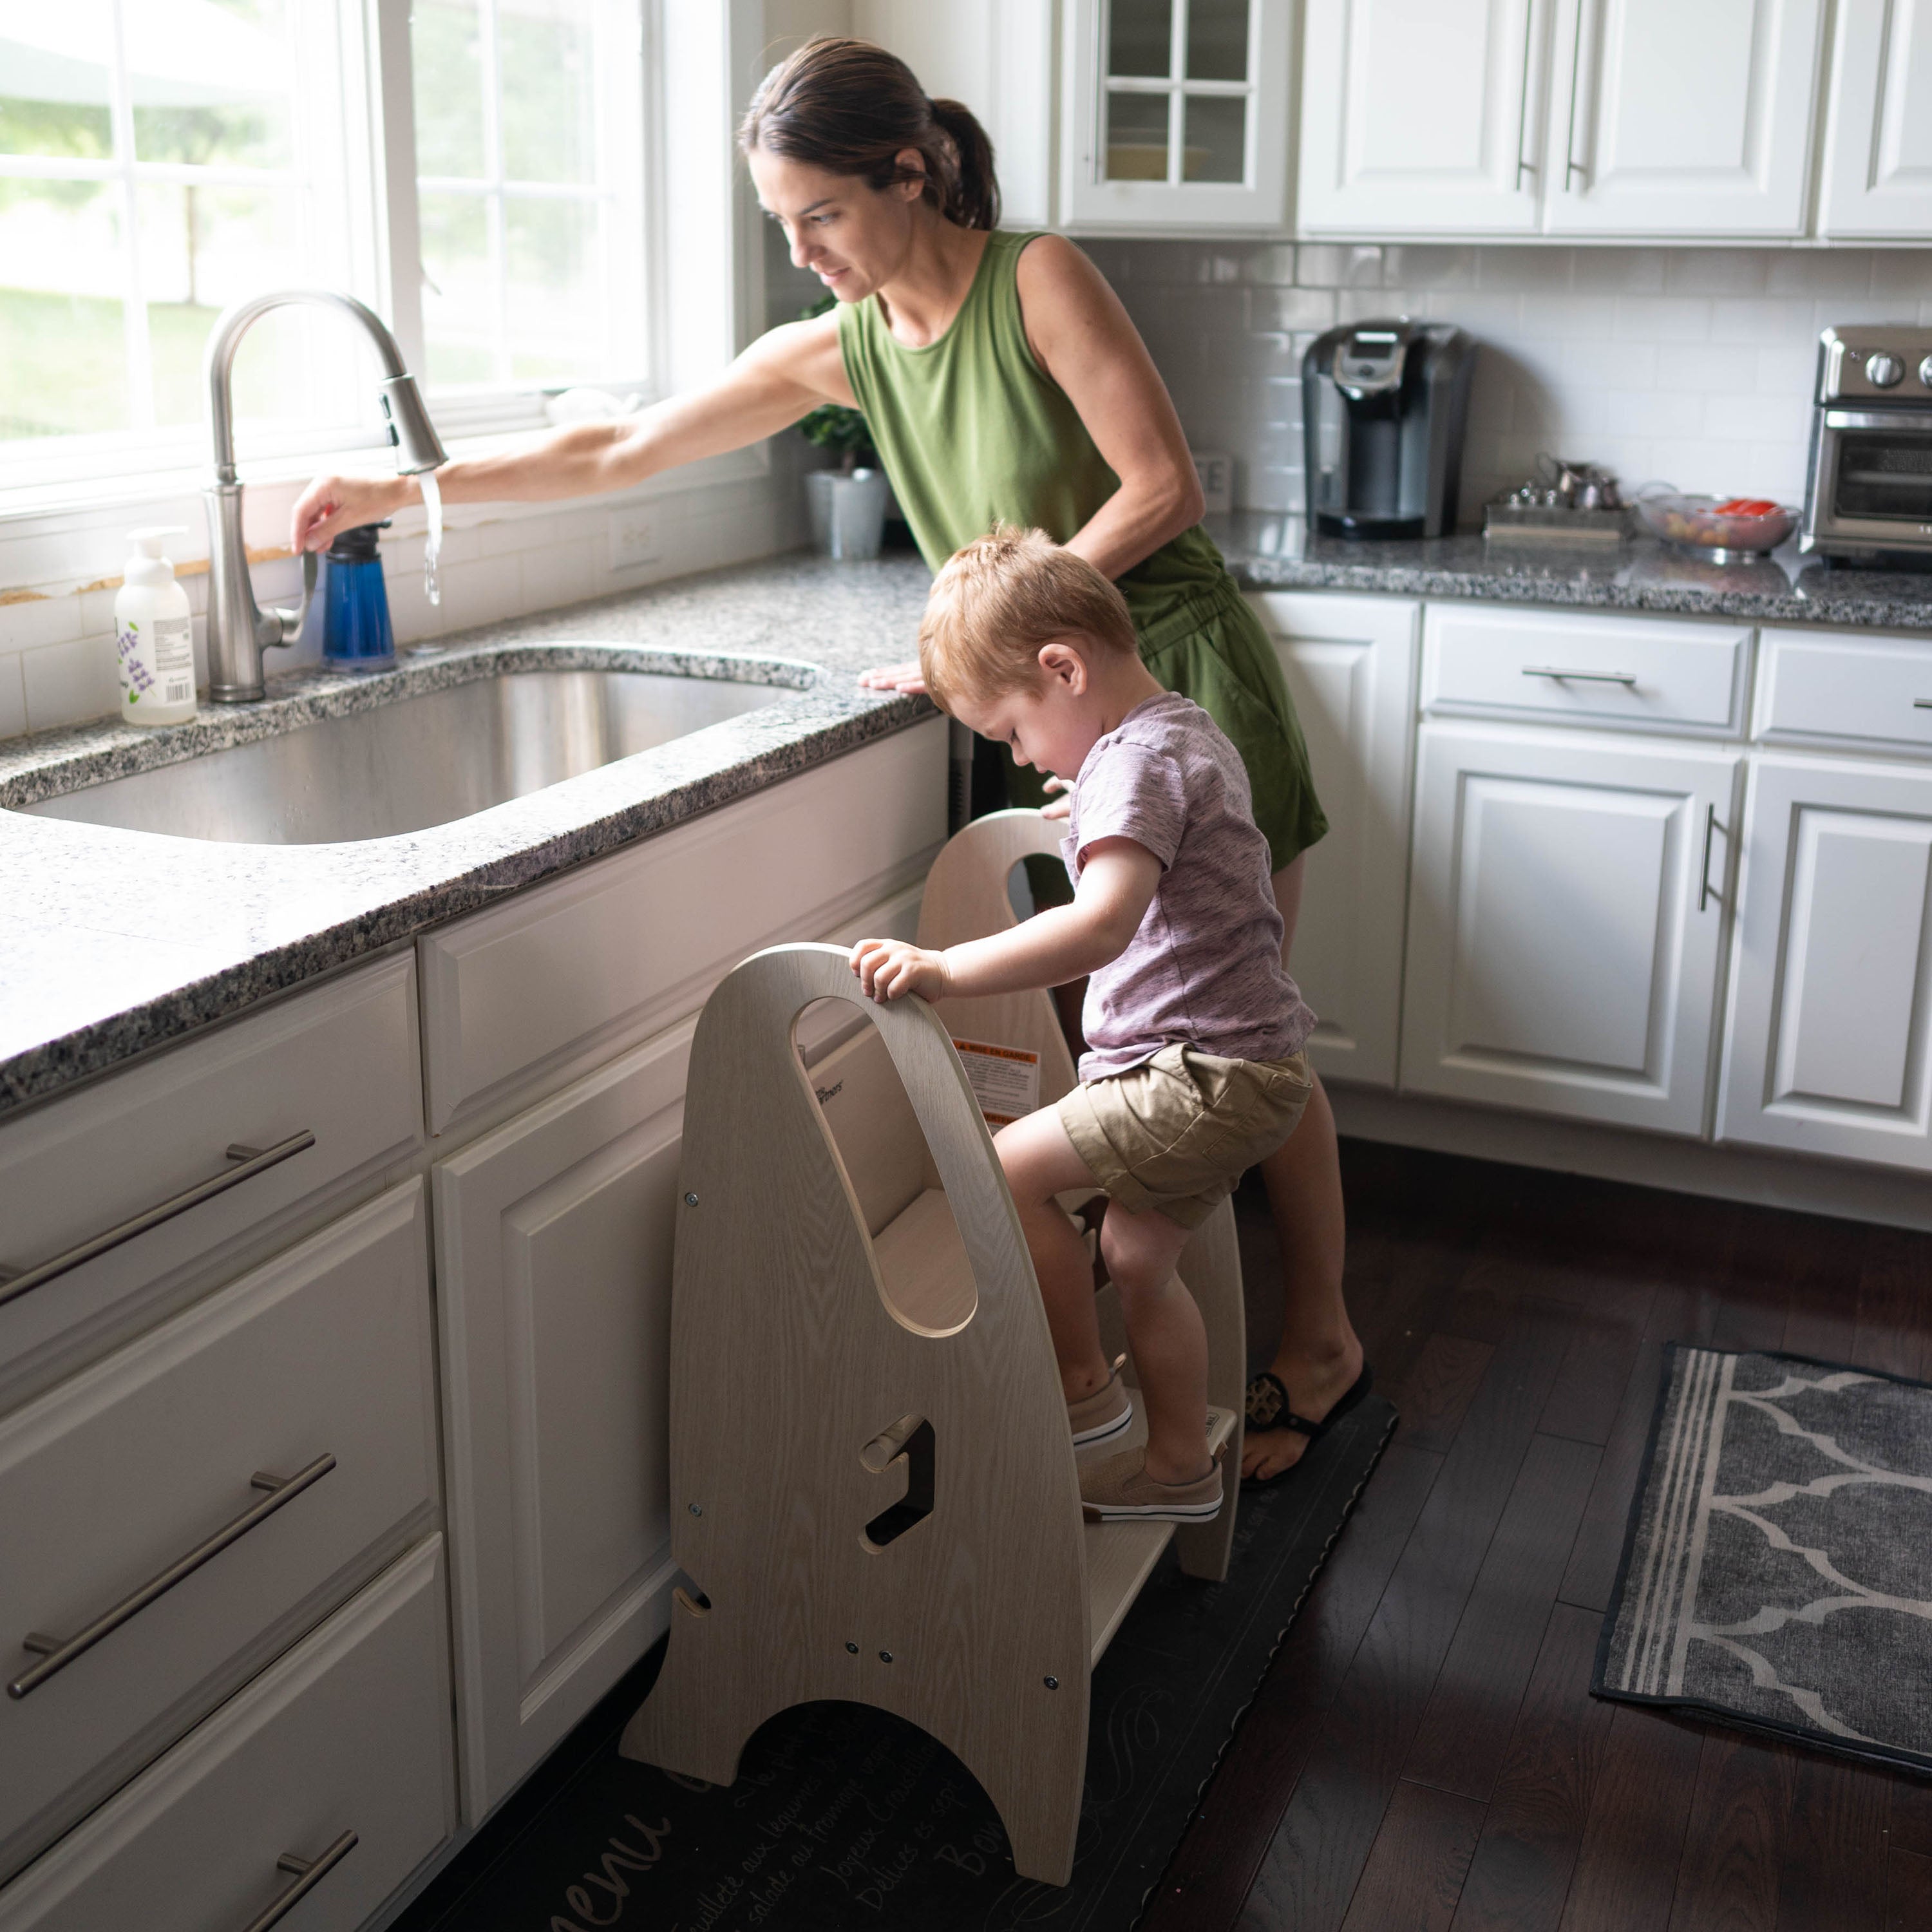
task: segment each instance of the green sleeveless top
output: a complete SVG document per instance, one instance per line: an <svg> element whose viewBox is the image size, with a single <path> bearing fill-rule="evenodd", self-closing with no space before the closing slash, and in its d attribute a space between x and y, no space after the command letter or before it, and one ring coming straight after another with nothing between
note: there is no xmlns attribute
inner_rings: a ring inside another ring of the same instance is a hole
<svg viewBox="0 0 1932 1932"><path fill-rule="evenodd" d="M1035 234L992 232L965 300L946 334L923 348L909 348L893 338L876 296L838 310L844 370L925 562L935 573L956 550L1002 520L1067 542L1119 488L1119 478L1104 460L1070 399L1036 360L1024 332L1016 279L1018 256ZM1198 526L1174 538L1118 580L1145 647L1188 605L1237 593L1215 544Z"/></svg>
<svg viewBox="0 0 1932 1932"><path fill-rule="evenodd" d="M1018 257L1034 233L992 233L966 298L946 334L923 348L908 348L893 339L875 296L838 309L843 365L900 505L928 566L936 573L954 552L1000 520L1037 529L1065 543L1120 487L1069 398L1036 360L1025 336L1016 279ZM1204 531L1198 525L1176 536L1118 578L1150 674L1204 707L1239 750L1250 777L1254 812L1278 871L1326 831L1300 729L1273 647ZM1037 775L1010 769L1007 789L1015 802L1040 802Z"/></svg>

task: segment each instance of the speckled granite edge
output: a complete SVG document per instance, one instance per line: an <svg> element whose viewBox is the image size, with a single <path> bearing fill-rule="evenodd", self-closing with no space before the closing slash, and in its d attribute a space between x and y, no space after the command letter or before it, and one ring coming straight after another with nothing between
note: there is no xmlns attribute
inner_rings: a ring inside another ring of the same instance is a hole
<svg viewBox="0 0 1932 1932"><path fill-rule="evenodd" d="M394 671L363 676L315 670L274 680L259 704L206 712L196 724L156 732L106 721L0 746L0 806L15 806L506 669L597 668L680 673L770 684L773 702L453 823L416 833L350 844L272 847L173 838L0 810L0 1117L543 879L738 800L934 715L928 703L858 687L859 668L910 656L928 580L909 557L853 566L794 554L477 628L409 653Z"/></svg>
<svg viewBox="0 0 1932 1932"><path fill-rule="evenodd" d="M1900 632L1932 630L1932 572L1833 566L1800 556L1793 545L1764 557L1720 565L1644 536L1598 546L1492 541L1475 534L1428 540L1357 542L1310 533L1300 517L1250 511L1208 519L1208 526L1238 582L1253 590L1330 590L1442 600L1471 601Z"/></svg>

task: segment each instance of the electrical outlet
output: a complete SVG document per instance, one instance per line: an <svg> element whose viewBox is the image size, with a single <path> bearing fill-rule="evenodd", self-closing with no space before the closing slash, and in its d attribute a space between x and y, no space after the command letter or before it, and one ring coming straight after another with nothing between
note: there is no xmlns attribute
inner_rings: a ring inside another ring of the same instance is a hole
<svg viewBox="0 0 1932 1932"><path fill-rule="evenodd" d="M656 560L658 554L656 518L649 509L634 507L612 512L608 525L610 569L616 572L640 567Z"/></svg>
<svg viewBox="0 0 1932 1932"><path fill-rule="evenodd" d="M1205 514L1226 514L1232 510L1233 478L1232 456L1221 452L1190 452L1204 492Z"/></svg>

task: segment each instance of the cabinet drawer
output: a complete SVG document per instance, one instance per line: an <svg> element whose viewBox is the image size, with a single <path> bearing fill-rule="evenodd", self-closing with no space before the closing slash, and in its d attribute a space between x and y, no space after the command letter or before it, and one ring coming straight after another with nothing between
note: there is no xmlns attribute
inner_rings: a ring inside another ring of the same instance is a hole
<svg viewBox="0 0 1932 1932"><path fill-rule="evenodd" d="M722 974L751 952L778 940L814 938L921 874L946 835L946 719L938 717L453 925L421 940L430 1132L440 1134L457 1120L476 1119L536 1079L556 1086L606 1058L628 1036L658 1030L700 1006Z"/></svg>
<svg viewBox="0 0 1932 1932"><path fill-rule="evenodd" d="M441 1538L434 1536L416 1547L0 1892L0 1932L242 1932L298 1879L277 1865L282 1856L317 1862L351 1833L356 1841L327 1866L284 1922L294 1932L352 1932L448 1838L454 1818Z"/></svg>
<svg viewBox="0 0 1932 1932"><path fill-rule="evenodd" d="M0 1409L180 1302L225 1267L235 1272L278 1244L275 1237L330 1196L418 1145L422 1135L412 957L406 952L380 961L113 1075L0 1127L0 1269L14 1271L14 1283L0 1282ZM272 1150L308 1132L310 1144L22 1293L20 1278L136 1216L241 1170L224 1156L232 1144Z"/></svg>
<svg viewBox="0 0 1932 1932"><path fill-rule="evenodd" d="M1932 638L1840 634L1795 630L1766 630L1763 634L1764 664L1757 712L1756 734L1766 740L1849 744L1863 742L1886 748L1932 751Z"/></svg>
<svg viewBox="0 0 1932 1932"><path fill-rule="evenodd" d="M1426 612L1422 694L1424 708L1440 712L1504 713L1550 722L1570 720L1587 725L1728 734L1742 730L1742 704L1751 634L1749 628L1493 609L1432 606Z"/></svg>
<svg viewBox="0 0 1932 1932"><path fill-rule="evenodd" d="M385 1196L0 1421L0 1666L10 1694L0 1701L0 1873L14 1868L167 1744L433 1522L438 1490L423 1183L418 1180ZM146 1588L274 1495L250 1482L256 1474L311 1480L58 1669L22 1643L30 1633L68 1642L145 1594Z"/></svg>

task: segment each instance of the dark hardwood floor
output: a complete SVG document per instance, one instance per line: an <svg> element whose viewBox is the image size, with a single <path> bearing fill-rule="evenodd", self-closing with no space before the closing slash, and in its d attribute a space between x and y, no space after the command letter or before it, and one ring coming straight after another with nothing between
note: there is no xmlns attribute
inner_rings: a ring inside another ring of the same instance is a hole
<svg viewBox="0 0 1932 1932"><path fill-rule="evenodd" d="M1932 1784L1669 1714L1592 1700L1587 1688L1668 1341L1785 1348L1920 1377L1932 1371L1932 1237L1345 1141L1351 1311L1402 1423L1345 1536L1270 1671L1143 1922L1143 1932L1932 1932ZM1244 1194L1241 1218L1255 1354L1264 1361L1279 1321L1279 1270L1263 1206Z"/></svg>

